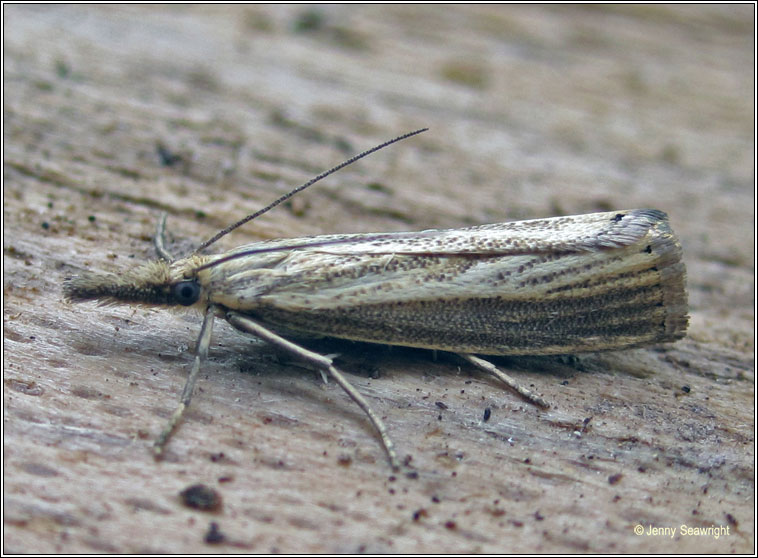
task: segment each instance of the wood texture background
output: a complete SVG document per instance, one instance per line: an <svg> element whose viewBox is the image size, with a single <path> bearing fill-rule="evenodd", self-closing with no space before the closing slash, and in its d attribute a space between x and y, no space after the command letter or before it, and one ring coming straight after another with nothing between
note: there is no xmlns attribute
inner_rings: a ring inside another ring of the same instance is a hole
<svg viewBox="0 0 758 558"><path fill-rule="evenodd" d="M4 6L3 354L4 358L4 551L32 553L347 552L643 552L722 553L754 551L754 6L288 6ZM197 315L155 309L66 304L60 291L63 278L82 269L118 270L155 256L150 240L160 210L168 210L175 251L182 251L349 155L424 125L432 131L364 160L223 240L219 249L263 238L324 233L409 230L638 207L667 210L685 249L692 317L688 338L670 346L582 357L578 365L553 359L497 361L554 403L549 411L534 409L448 355L341 343L322 350L343 353L338 363L388 424L401 456L410 455L419 477L392 476L372 426L339 388L223 324L215 330L213 347L189 415L173 440L167 461L153 462L149 446L178 400L201 321ZM213 486L224 499L221 509L211 514L182 506L178 493L196 482ZM680 526L730 528L720 537L681 533ZM676 529L675 537L634 533L637 526ZM203 540L213 521L225 538L214 547Z"/></svg>

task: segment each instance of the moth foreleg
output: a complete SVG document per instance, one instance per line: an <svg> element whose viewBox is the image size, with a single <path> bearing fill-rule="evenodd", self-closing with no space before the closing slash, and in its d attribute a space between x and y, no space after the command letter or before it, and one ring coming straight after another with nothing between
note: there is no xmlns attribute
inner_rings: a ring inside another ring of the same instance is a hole
<svg viewBox="0 0 758 558"><path fill-rule="evenodd" d="M359 407L366 413L379 435L392 467L395 471L400 469L400 463L395 452L394 445L388 434L386 427L381 419L370 407L362 395L352 386L338 369L333 366L331 358L315 353L285 339L244 315L230 310L226 315L227 321L236 328L249 333L300 358L321 370L327 372L342 388Z"/></svg>
<svg viewBox="0 0 758 558"><path fill-rule="evenodd" d="M491 363L485 360L466 353L456 353L462 358L476 367L482 370L494 375L513 390L526 400L542 408L549 408L549 404L543 399L522 386L518 382Z"/></svg>
<svg viewBox="0 0 758 558"><path fill-rule="evenodd" d="M179 405L173 413L164 429L154 443L154 454L157 459L161 457L165 446L180 421L185 410L189 406L193 393L195 384L198 377L201 365L207 357L211 340L213 321L216 309L214 306L209 306L206 311L204 319L198 339L195 357L192 368L187 378L181 397Z"/></svg>
<svg viewBox="0 0 758 558"><path fill-rule="evenodd" d="M165 231L167 215L167 212L162 212L159 218L156 228L156 233L154 239L154 244L157 252L160 258L168 262L172 262L175 259L165 247Z"/></svg>

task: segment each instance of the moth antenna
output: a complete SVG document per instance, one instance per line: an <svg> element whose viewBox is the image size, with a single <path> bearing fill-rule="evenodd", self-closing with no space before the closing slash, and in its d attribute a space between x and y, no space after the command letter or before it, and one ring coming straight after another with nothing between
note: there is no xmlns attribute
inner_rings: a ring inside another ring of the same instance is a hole
<svg viewBox="0 0 758 558"><path fill-rule="evenodd" d="M324 172L279 198L262 209L245 217L237 222L222 230L214 236L201 244L193 251L197 253L211 245L227 234L235 229L267 212L283 202L317 182L351 164L367 156L392 144L421 133L428 130L428 128L423 128L399 136L356 155L336 166Z"/></svg>
<svg viewBox="0 0 758 558"><path fill-rule="evenodd" d="M310 241L304 244L294 244L264 248L256 248L240 252L236 252L199 266L195 267L193 271L197 272L217 266L230 261L258 254L295 250L305 248L310 248L327 246L331 245L342 244L352 242L348 239L336 239L334 240L324 241L318 242ZM382 238L381 233L373 239L377 240Z"/></svg>

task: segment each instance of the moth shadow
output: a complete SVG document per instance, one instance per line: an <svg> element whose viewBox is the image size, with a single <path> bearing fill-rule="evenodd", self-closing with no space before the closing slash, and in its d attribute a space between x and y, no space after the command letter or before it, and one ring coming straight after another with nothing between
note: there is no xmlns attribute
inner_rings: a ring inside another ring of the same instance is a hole
<svg viewBox="0 0 758 558"><path fill-rule="evenodd" d="M306 349L333 358L335 366L342 371L354 376L372 379L380 379L386 376L388 371L407 370L408 374L421 374L435 376L464 373L473 378L490 377L464 361L453 352L347 340L334 338L297 338L291 340ZM491 362L504 371L513 372L533 373L560 378L570 377L578 371L583 371L582 360L574 355L514 357L483 355L482 358ZM256 362L264 361L275 362L285 368L294 367L317 371L286 351L261 342L244 342L226 348L235 353L235 361L243 372L255 370ZM282 370L269 369L270 373L280 374ZM265 369L256 371L266 375ZM499 380L491 378L496 385Z"/></svg>

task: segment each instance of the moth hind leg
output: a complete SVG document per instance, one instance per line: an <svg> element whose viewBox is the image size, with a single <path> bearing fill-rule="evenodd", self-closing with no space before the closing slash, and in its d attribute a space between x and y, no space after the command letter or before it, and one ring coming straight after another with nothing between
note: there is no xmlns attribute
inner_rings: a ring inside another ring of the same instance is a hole
<svg viewBox="0 0 758 558"><path fill-rule="evenodd" d="M479 369L491 374L495 376L507 386L519 394L522 398L531 403L542 408L549 408L550 406L545 400L538 395L533 393L521 385L514 379L502 371L493 364L488 361L467 353L456 353L462 358Z"/></svg>

